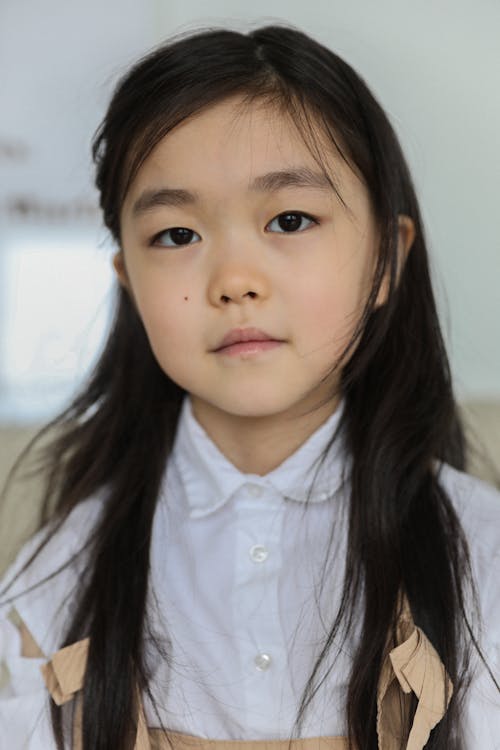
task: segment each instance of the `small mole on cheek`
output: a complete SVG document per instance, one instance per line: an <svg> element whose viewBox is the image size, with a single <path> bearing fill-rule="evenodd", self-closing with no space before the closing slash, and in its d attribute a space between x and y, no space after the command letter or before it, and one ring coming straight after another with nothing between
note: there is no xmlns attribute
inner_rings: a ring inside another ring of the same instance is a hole
<svg viewBox="0 0 500 750"><path fill-rule="evenodd" d="M187 302L188 298L187 295L186 297L185 295L184 300L186 300Z"/></svg>

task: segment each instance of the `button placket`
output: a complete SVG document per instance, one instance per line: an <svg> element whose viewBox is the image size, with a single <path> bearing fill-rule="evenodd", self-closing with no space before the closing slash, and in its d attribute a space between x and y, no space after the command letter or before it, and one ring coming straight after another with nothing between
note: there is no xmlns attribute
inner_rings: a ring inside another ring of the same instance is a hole
<svg viewBox="0 0 500 750"><path fill-rule="evenodd" d="M247 483L241 490L241 504L239 508L241 523L238 529L238 544L239 554L235 563L236 581L242 594L235 609L238 636L243 647L241 653L247 678L245 682L245 704L250 715L272 716L275 697L279 685L280 673L279 665L284 661L284 644L279 611L278 584L281 561L280 542L285 508L281 496L270 487Z"/></svg>

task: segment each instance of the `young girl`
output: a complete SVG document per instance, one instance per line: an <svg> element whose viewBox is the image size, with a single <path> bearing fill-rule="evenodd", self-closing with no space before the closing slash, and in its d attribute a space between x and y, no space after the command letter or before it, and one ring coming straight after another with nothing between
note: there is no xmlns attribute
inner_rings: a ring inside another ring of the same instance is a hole
<svg viewBox="0 0 500 750"><path fill-rule="evenodd" d="M89 381L67 410L47 426L56 432L43 454L46 481L40 529L22 549L2 580L0 746L12 750L159 748L299 749L418 750L422 748L489 750L500 747L500 492L465 473L465 445L432 291L423 225L408 168L388 119L359 76L335 54L293 27L270 26L247 33L212 29L178 37L144 57L120 81L92 145L104 221L116 244L117 314L108 341Z"/></svg>

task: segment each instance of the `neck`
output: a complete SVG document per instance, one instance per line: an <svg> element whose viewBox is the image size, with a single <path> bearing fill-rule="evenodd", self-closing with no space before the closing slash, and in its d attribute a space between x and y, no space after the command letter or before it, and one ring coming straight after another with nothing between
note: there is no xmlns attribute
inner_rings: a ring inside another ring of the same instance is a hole
<svg viewBox="0 0 500 750"><path fill-rule="evenodd" d="M310 407L306 411L303 402L300 406L300 414L298 409L264 416L254 417L235 415L221 410L217 407L190 395L193 414L198 422L225 457L241 472L263 476L276 468L300 447L337 409L340 399L332 400L316 408Z"/></svg>

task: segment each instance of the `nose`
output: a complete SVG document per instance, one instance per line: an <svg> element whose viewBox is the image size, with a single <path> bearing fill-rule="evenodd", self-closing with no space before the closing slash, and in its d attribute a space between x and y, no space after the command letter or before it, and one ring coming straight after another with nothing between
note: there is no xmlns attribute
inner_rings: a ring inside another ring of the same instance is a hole
<svg viewBox="0 0 500 750"><path fill-rule="evenodd" d="M264 300L269 296L270 290L269 282L262 272L245 264L222 264L217 270L210 281L208 293L211 304L215 306L227 305L231 302L238 304L246 303L249 299Z"/></svg>
<svg viewBox="0 0 500 750"><path fill-rule="evenodd" d="M241 295L236 295L232 297L228 295L224 294L222 294L220 298L222 302L227 304L230 301L237 301L237 300L240 296L243 297L249 296L252 299L259 295L255 292L250 290Z"/></svg>

